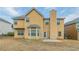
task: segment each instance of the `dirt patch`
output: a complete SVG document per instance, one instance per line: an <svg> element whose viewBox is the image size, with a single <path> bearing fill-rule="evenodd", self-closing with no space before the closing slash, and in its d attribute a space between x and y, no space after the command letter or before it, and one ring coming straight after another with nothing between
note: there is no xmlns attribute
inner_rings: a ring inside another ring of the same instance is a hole
<svg viewBox="0 0 79 59"><path fill-rule="evenodd" d="M1 37L0 40L0 51L79 51L79 41L77 40L63 40L63 42L48 42L50 43L46 42L42 42L41 40L30 40L26 39L28 40L22 39L15 39L12 37Z"/></svg>

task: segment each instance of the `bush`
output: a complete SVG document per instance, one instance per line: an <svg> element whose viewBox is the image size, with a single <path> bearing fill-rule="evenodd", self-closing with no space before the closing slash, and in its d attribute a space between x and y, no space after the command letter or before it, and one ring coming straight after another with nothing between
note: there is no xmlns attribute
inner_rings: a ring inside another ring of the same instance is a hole
<svg viewBox="0 0 79 59"><path fill-rule="evenodd" d="M2 34L2 36L7 36L7 34Z"/></svg>
<svg viewBox="0 0 79 59"><path fill-rule="evenodd" d="M7 36L14 36L14 32L9 32L8 31Z"/></svg>

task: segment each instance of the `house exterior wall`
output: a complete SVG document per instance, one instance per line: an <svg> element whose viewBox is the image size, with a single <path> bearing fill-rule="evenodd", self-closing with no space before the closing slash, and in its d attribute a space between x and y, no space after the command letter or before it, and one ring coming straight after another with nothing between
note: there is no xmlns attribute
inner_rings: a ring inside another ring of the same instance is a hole
<svg viewBox="0 0 79 59"><path fill-rule="evenodd" d="M57 27L57 32L61 32L61 36L57 35L58 37L58 39L64 39L64 19L59 21L61 22L60 23Z"/></svg>
<svg viewBox="0 0 79 59"><path fill-rule="evenodd" d="M18 34L18 31L16 30L14 30L14 38L20 38Z"/></svg>
<svg viewBox="0 0 79 59"><path fill-rule="evenodd" d="M44 29L44 32L47 32L47 37L45 38L50 38L50 21L49 19L48 24L45 23L45 19L44 21L44 27L43 25Z"/></svg>
<svg viewBox="0 0 79 59"><path fill-rule="evenodd" d="M29 22L25 22L26 25L25 25L25 38L27 39L27 38L31 38L28 36L28 28L27 28L29 25L31 25L31 24L37 24L38 26L40 26L40 34L39 35L40 37L39 38L43 38L43 17L41 16L34 10L32 12L27 15L28 18L29 18ZM38 38L38 37L37 38Z"/></svg>
<svg viewBox="0 0 79 59"><path fill-rule="evenodd" d="M71 25L66 25L64 31L65 33L65 37L75 40L77 40L77 35L76 24L69 24Z"/></svg>
<svg viewBox="0 0 79 59"><path fill-rule="evenodd" d="M14 20L14 22L17 21L17 24L16 24L12 27L17 28L25 28L25 24L24 21L25 23L24 19L19 19L21 20Z"/></svg>
<svg viewBox="0 0 79 59"><path fill-rule="evenodd" d="M7 34L9 32L13 32L12 26L13 25L0 20L0 35L5 34Z"/></svg>
<svg viewBox="0 0 79 59"><path fill-rule="evenodd" d="M18 33L19 29L15 29L17 30L14 30L14 38L18 39L19 38L24 38L24 35L18 35Z"/></svg>
<svg viewBox="0 0 79 59"><path fill-rule="evenodd" d="M53 9L50 13L50 39L57 39L57 33L58 35L57 28L57 21L56 17L57 19L56 15L56 11L54 10Z"/></svg>
<svg viewBox="0 0 79 59"><path fill-rule="evenodd" d="M22 36L18 35L18 29L16 28L22 29L20 28L25 28L25 23L24 19L19 19L21 20L14 20L14 22L17 21L17 24L14 24L13 27L15 28L14 33L14 37L17 38L24 38L24 36Z"/></svg>
<svg viewBox="0 0 79 59"><path fill-rule="evenodd" d="M44 21L45 21L43 16L42 16L37 12L34 10L32 10L27 16L26 14L24 19L18 19L17 21L17 25L14 25L14 36L15 38L19 38L32 39L41 39L46 38L44 36L44 32L48 33L47 34L47 39L53 39L62 38L63 40L64 36L64 20L60 20L60 25L57 26L57 20L56 15L56 11L54 10L51 11L49 23L47 24L44 23ZM28 35L29 31L29 28L28 27L33 24L34 24L35 24L39 26L40 27L39 30L39 36L35 37L30 36ZM24 29L24 35L22 36L18 35L18 31L21 29ZM60 38L58 35L58 31L61 31L62 35ZM26 18L30 19L29 20L29 22L26 21Z"/></svg>

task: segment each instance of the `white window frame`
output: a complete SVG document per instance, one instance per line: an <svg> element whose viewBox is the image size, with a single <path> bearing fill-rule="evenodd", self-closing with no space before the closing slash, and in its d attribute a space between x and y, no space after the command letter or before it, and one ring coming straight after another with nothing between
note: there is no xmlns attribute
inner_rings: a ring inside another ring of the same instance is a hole
<svg viewBox="0 0 79 59"><path fill-rule="evenodd" d="M33 30L30 28L28 29L29 31L28 33L30 37L32 37L31 32ZM36 30L36 36L35 37L38 37L38 30L40 30L37 28L35 29ZM30 33L29 33L30 32Z"/></svg>

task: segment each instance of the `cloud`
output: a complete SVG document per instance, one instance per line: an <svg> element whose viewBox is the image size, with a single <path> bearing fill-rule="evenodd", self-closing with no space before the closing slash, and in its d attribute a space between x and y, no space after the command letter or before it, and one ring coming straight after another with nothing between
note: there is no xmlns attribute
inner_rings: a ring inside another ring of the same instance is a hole
<svg viewBox="0 0 79 59"><path fill-rule="evenodd" d="M11 23L13 23L13 21L11 17L4 16L0 16L0 18L1 18Z"/></svg>
<svg viewBox="0 0 79 59"><path fill-rule="evenodd" d="M79 17L79 14L78 14L74 13L76 14L71 14L67 16L66 17L65 22L67 22L75 19Z"/></svg>
<svg viewBox="0 0 79 59"><path fill-rule="evenodd" d="M16 8L8 7L1 7L0 10L0 18L2 18L10 22L13 22L12 17L18 16L21 15L17 12Z"/></svg>
<svg viewBox="0 0 79 59"><path fill-rule="evenodd" d="M65 15L65 22L67 22L75 19L79 17L79 8L74 8L74 9L70 15L69 13L66 17Z"/></svg>
<svg viewBox="0 0 79 59"><path fill-rule="evenodd" d="M56 11L56 7L44 7L44 9L49 10L55 9Z"/></svg>
<svg viewBox="0 0 79 59"><path fill-rule="evenodd" d="M11 16L19 16L19 13L14 9L16 8L10 8L12 7L8 8L4 8L5 12L6 10L8 15L9 14Z"/></svg>

